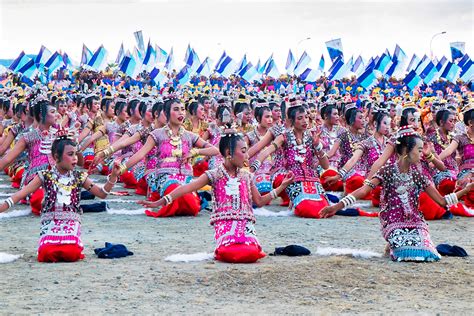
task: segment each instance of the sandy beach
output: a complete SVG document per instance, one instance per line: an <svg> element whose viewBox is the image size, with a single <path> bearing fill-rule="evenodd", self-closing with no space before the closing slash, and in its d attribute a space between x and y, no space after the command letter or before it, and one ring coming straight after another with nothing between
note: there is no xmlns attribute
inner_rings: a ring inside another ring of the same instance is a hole
<svg viewBox="0 0 474 316"><path fill-rule="evenodd" d="M270 254L277 247L295 244L305 246L314 253L306 257L268 256L257 263L236 265L210 261L185 263L164 261L166 257L175 254L209 253L213 251L213 230L209 223L209 212L204 211L194 218L150 218L143 215L121 215L105 213L88 213L83 216L82 233L86 257L83 261L75 263L43 264L36 261L36 251L39 232L39 218L32 215L13 218L0 219L0 252L24 255L16 261L0 265L0 314L184 314L396 314L463 314L472 309L473 257L461 258L444 257L440 262L431 264L395 263L386 258L355 258L347 256L323 256L315 254L318 248L330 247L359 249L382 253L386 244L381 236L378 218L340 217L322 220L313 220L294 217L257 217L256 229L265 253ZM473 219L456 217L451 220L433 221L429 223L434 244L447 243L461 246L470 254L474 253L474 232ZM105 241L125 244L135 255L115 260L98 259L93 249L103 247ZM138 204L117 202L120 197L110 196L110 210L141 209ZM0 176L1 194L13 193L5 176ZM276 212L286 210L275 205L265 209ZM137 200L139 196L131 195L122 199ZM105 177L93 176L101 182L105 182ZM26 209L24 205L11 210ZM119 184L114 190L123 190Z"/></svg>

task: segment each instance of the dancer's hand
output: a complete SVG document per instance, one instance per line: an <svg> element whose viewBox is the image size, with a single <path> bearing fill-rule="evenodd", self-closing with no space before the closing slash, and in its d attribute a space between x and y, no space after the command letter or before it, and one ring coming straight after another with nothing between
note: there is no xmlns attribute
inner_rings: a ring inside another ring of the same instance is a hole
<svg viewBox="0 0 474 316"><path fill-rule="evenodd" d="M318 146L320 142L320 136L322 132L322 129L320 127L316 127L311 131L312 135L313 143L315 146Z"/></svg>
<svg viewBox="0 0 474 316"><path fill-rule="evenodd" d="M143 200L137 201L137 204L139 204L143 206L153 208L157 208L163 206L164 206L165 202L166 201L162 198L157 201L149 201Z"/></svg>
<svg viewBox="0 0 474 316"><path fill-rule="evenodd" d="M293 183L294 179L294 175L292 171L289 171L285 176L285 177L282 182L281 186L284 188L286 188L289 184Z"/></svg>
<svg viewBox="0 0 474 316"><path fill-rule="evenodd" d="M331 205L333 206L327 206L323 208L320 212L320 216L323 218L327 218L333 216L338 211L335 205Z"/></svg>
<svg viewBox="0 0 474 316"><path fill-rule="evenodd" d="M101 151L95 155L94 159L92 164L95 166L95 165L102 164L104 160L105 156L103 151Z"/></svg>
<svg viewBox="0 0 474 316"><path fill-rule="evenodd" d="M432 143L428 141L425 141L423 145L423 149L422 152L425 157L430 155L430 153L432 153L434 151L432 147Z"/></svg>
<svg viewBox="0 0 474 316"><path fill-rule="evenodd" d="M120 175L120 169L121 161L117 160L115 160L113 166L112 170L111 175L115 176L117 179Z"/></svg>

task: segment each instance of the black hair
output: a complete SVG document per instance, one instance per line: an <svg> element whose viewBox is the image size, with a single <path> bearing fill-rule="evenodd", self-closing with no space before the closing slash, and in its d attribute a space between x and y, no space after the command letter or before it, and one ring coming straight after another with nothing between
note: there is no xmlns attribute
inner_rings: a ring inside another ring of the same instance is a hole
<svg viewBox="0 0 474 316"><path fill-rule="evenodd" d="M46 118L46 116L48 109L49 103L47 100L43 100L38 102L33 106L33 116L36 121L40 123L44 123Z"/></svg>
<svg viewBox="0 0 474 316"><path fill-rule="evenodd" d="M331 104L332 105L328 105L322 108L321 112L321 116L323 120L330 118L331 115L334 109L338 110L337 109L336 106Z"/></svg>
<svg viewBox="0 0 474 316"><path fill-rule="evenodd" d="M260 123L262 119L263 115L265 111L271 111L270 107L265 105L266 106L261 106L255 107L254 114L255 117L257 121L258 122Z"/></svg>
<svg viewBox="0 0 474 316"><path fill-rule="evenodd" d="M207 96L200 96L198 100L199 103L204 104L205 102L206 101L211 99Z"/></svg>
<svg viewBox="0 0 474 316"><path fill-rule="evenodd" d="M196 115L198 107L202 104L195 101L191 101L193 102L188 103L187 109L189 113L190 114L194 116L195 115Z"/></svg>
<svg viewBox="0 0 474 316"><path fill-rule="evenodd" d="M127 105L127 103L122 100L118 100L115 104L114 114L117 116L121 115L120 114Z"/></svg>
<svg viewBox="0 0 474 316"><path fill-rule="evenodd" d="M357 108L351 108L347 110L346 109L344 116L345 120L348 125L353 125L355 121L357 114L361 111Z"/></svg>
<svg viewBox="0 0 474 316"><path fill-rule="evenodd" d="M142 118L144 118L148 107L148 102L146 101L140 101L138 106L139 112Z"/></svg>
<svg viewBox="0 0 474 316"><path fill-rule="evenodd" d="M154 119L158 118L160 116L163 109L163 102L160 101L155 103L154 104L152 108L152 115Z"/></svg>
<svg viewBox="0 0 474 316"><path fill-rule="evenodd" d="M441 110L436 113L435 120L436 123L439 127L441 124L441 122L446 122L448 119L450 115L455 115L449 110Z"/></svg>
<svg viewBox="0 0 474 316"><path fill-rule="evenodd" d="M127 108L127 112L130 117L132 117L134 113L137 106L138 106L140 102L138 99L134 99L130 101L129 100Z"/></svg>
<svg viewBox="0 0 474 316"><path fill-rule="evenodd" d="M2 107L5 113L7 113L9 111L11 104L11 103L10 99L4 99L3 104L2 102Z"/></svg>
<svg viewBox="0 0 474 316"><path fill-rule="evenodd" d="M376 131L378 131L382 122L385 117L389 117L389 115L387 112L383 111L377 111L379 112L375 112L373 118L373 122L375 123Z"/></svg>
<svg viewBox="0 0 474 316"><path fill-rule="evenodd" d="M471 109L464 113L463 117L463 121L466 126L469 126L469 123L472 121L474 121L474 109Z"/></svg>
<svg viewBox="0 0 474 316"><path fill-rule="evenodd" d="M222 104L218 106L216 110L216 119L220 121L222 121L224 112L226 109L230 112L229 108L225 105Z"/></svg>
<svg viewBox="0 0 474 316"><path fill-rule="evenodd" d="M408 120L408 115L411 113L413 116L415 112L416 113L417 110L414 108L405 108L402 112L402 113L399 126L404 126L409 125Z"/></svg>
<svg viewBox="0 0 474 316"><path fill-rule="evenodd" d="M108 97L101 99L101 110L104 112L108 112L109 108L111 103L113 103L113 99L109 97Z"/></svg>
<svg viewBox="0 0 474 316"><path fill-rule="evenodd" d="M302 113L306 111L304 106L298 105L296 106L290 107L288 110L288 117L293 125L294 124L296 119L296 115L299 113Z"/></svg>
<svg viewBox="0 0 474 316"><path fill-rule="evenodd" d="M26 104L22 103L18 103L13 109L14 111L14 115L20 118L22 114L26 114Z"/></svg>
<svg viewBox="0 0 474 316"><path fill-rule="evenodd" d="M274 111L273 110L275 107L279 107L278 103L274 102L269 102L269 106L270 110ZM281 108L280 109L281 111Z"/></svg>
<svg viewBox="0 0 474 316"><path fill-rule="evenodd" d="M283 121L286 120L287 114L287 108L286 103L284 100L281 104L281 108L282 118Z"/></svg>
<svg viewBox="0 0 474 316"><path fill-rule="evenodd" d="M239 134L227 134L223 136L222 136L219 142L219 150L220 154L224 157L226 156L226 150L229 150L230 156L233 157L235 150L236 145L238 141L244 141L243 137Z"/></svg>
<svg viewBox="0 0 474 316"><path fill-rule="evenodd" d="M248 103L242 102L236 102L234 106L234 115L236 115L243 112L248 109L250 109L250 105Z"/></svg>
<svg viewBox="0 0 474 316"><path fill-rule="evenodd" d="M94 95L87 97L84 99L85 106L86 104L87 109L91 110L94 99L95 100L99 101L100 100L98 96Z"/></svg>
<svg viewBox="0 0 474 316"><path fill-rule="evenodd" d="M56 162L61 162L61 161L64 151L65 146L70 145L74 147L78 147L77 146L76 142L71 139L67 138L62 138L60 137L53 142L51 149L51 155L54 157L58 156L57 157L58 161Z"/></svg>
<svg viewBox="0 0 474 316"><path fill-rule="evenodd" d="M169 98L171 99L167 99L164 103L163 109L165 112L166 118L169 123L171 111L171 106L176 103L177 103L181 104L179 100L180 99L174 98Z"/></svg>
<svg viewBox="0 0 474 316"><path fill-rule="evenodd" d="M397 139L398 143L396 145L395 149L398 155L402 155L403 153L403 149L406 148L406 153L408 154L416 145L416 141L423 139L418 135L412 135L408 136L404 136L400 137Z"/></svg>

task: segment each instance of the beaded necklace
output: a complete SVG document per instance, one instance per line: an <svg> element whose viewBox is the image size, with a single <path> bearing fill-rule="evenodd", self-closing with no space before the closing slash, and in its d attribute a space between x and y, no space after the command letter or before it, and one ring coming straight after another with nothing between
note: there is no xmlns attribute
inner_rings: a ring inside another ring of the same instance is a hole
<svg viewBox="0 0 474 316"><path fill-rule="evenodd" d="M223 165L220 166L224 175L227 179L227 182L225 188L226 195L231 196L232 198L232 206L234 210L239 210L241 206L240 193L239 186L240 188L240 176L239 178L240 169L236 169L236 177L234 178L231 177Z"/></svg>
<svg viewBox="0 0 474 316"><path fill-rule="evenodd" d="M303 132L303 136L301 144L298 144L294 130L290 130L288 134L288 142L292 145L295 150L295 161L302 163L304 163L306 159L307 147L308 144L311 139L310 134L305 131Z"/></svg>
<svg viewBox="0 0 474 316"><path fill-rule="evenodd" d="M383 136L383 144L380 144L377 140L375 136L372 137L372 142L377 153L379 158L382 154L384 149L385 149L387 141L387 137Z"/></svg>
<svg viewBox="0 0 474 316"><path fill-rule="evenodd" d="M167 124L165 128L167 134L170 139L170 144L175 148L173 149L172 150L172 156L175 157L182 157L183 152L182 151L182 136L184 132L184 129L181 125L178 131L178 135L173 135L171 128Z"/></svg>
<svg viewBox="0 0 474 316"><path fill-rule="evenodd" d="M442 138L440 133L438 129L436 129L436 139L438 144L444 149L446 149L449 145L451 141L451 137L449 133L448 132L446 136L447 140L448 141L444 141Z"/></svg>

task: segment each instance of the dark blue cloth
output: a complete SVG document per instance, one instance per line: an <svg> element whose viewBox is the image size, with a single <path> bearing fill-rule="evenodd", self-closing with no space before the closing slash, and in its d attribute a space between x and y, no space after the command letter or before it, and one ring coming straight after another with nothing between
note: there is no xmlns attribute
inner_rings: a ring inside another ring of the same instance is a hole
<svg viewBox="0 0 474 316"><path fill-rule="evenodd" d="M454 245L452 246L448 244L439 244L436 248L439 253L443 256L447 256L464 257L468 256L467 252L462 248L458 246Z"/></svg>
<svg viewBox="0 0 474 316"><path fill-rule="evenodd" d="M275 248L274 256L275 255L298 256L302 256L309 255L311 254L310 250L302 246L296 245L288 245L290 246L283 247L279 247Z"/></svg>
<svg viewBox="0 0 474 316"><path fill-rule="evenodd" d="M125 245L121 244L114 244L106 242L105 243L105 248L98 248L94 250L95 254L100 258L107 259L112 259L125 257L131 255L133 255L133 252L131 252L127 249Z"/></svg>
<svg viewBox="0 0 474 316"><path fill-rule="evenodd" d="M336 212L336 215L343 216L358 216L360 215L358 210L354 208L348 208Z"/></svg>

